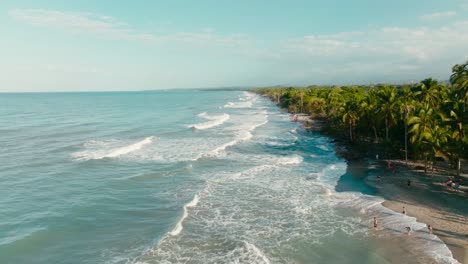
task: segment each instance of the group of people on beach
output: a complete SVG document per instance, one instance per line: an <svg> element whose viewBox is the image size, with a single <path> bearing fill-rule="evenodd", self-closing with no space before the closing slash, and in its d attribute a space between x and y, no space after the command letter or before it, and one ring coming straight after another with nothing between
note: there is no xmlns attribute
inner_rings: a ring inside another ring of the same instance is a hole
<svg viewBox="0 0 468 264"><path fill-rule="evenodd" d="M449 177L449 180L444 184L446 185L448 190L454 191L458 191L460 188L460 182L455 182L451 179Z"/></svg>
<svg viewBox="0 0 468 264"><path fill-rule="evenodd" d="M373 219L373 224L375 230L378 226L378 222L377 217L374 216ZM430 234L431 232L431 235L433 231L433 227L431 225L427 224L427 228ZM406 226L405 229L408 235L411 233L411 228L410 226ZM404 205L403 207L402 214L406 215L406 209Z"/></svg>
<svg viewBox="0 0 468 264"><path fill-rule="evenodd" d="M396 173L397 169L397 166L394 164L389 160L387 162L387 169L389 169L394 173ZM381 182L382 178L380 175L378 176L377 177L377 182ZM379 159L379 155L377 153L376 157L377 161ZM408 183L408 188L410 185L410 183Z"/></svg>

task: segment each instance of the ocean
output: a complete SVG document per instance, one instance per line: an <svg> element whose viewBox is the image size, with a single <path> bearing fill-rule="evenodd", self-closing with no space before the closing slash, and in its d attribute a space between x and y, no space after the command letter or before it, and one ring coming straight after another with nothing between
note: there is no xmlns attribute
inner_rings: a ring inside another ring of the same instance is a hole
<svg viewBox="0 0 468 264"><path fill-rule="evenodd" d="M289 263L456 263L446 245L413 218L389 210L380 205L383 200L364 188L362 182L349 182L356 191L337 192L336 186L347 170L347 163L335 154L335 147L329 138L303 129L269 100L247 91L170 90L141 92L0 94L0 263ZM375 215L379 220L379 227L374 229L371 222ZM405 226L413 229L411 236L406 234Z"/></svg>

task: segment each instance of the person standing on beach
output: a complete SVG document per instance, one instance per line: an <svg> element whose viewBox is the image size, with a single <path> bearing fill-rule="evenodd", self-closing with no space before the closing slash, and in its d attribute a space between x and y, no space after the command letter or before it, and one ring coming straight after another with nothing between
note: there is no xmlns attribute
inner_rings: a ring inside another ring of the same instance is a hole
<svg viewBox="0 0 468 264"><path fill-rule="evenodd" d="M406 210L404 205L403 208L402 214L406 215Z"/></svg>
<svg viewBox="0 0 468 264"><path fill-rule="evenodd" d="M411 227L409 226L408 226L404 229L406 229L408 235L409 235L411 231Z"/></svg>
<svg viewBox="0 0 468 264"><path fill-rule="evenodd" d="M452 190L453 189L453 185L454 185L453 181L449 178L449 180L445 183L447 187L448 190Z"/></svg>
<svg viewBox="0 0 468 264"><path fill-rule="evenodd" d="M375 217L374 216L373 221L374 228L377 228L378 224L377 218Z"/></svg>
<svg viewBox="0 0 468 264"><path fill-rule="evenodd" d="M427 227L429 231L430 234L432 234L433 230L432 226L428 224Z"/></svg>

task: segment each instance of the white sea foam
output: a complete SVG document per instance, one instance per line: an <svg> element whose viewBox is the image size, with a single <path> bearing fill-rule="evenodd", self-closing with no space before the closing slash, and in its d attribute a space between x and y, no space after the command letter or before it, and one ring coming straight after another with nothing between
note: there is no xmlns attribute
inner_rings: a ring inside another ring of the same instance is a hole
<svg viewBox="0 0 468 264"><path fill-rule="evenodd" d="M248 99L256 97L257 95L251 92L243 91L243 96L246 98L250 98Z"/></svg>
<svg viewBox="0 0 468 264"><path fill-rule="evenodd" d="M102 158L109 158L116 157L130 153L136 151L140 149L145 145L149 144L153 141L154 137L152 136L150 136L140 141L130 145L120 148L113 150L109 153L101 157Z"/></svg>
<svg viewBox="0 0 468 264"><path fill-rule="evenodd" d="M276 256L282 256L280 252L295 252L298 240L306 247L310 246L320 253L324 239L330 238L339 231L351 236L363 237L367 235L370 229L366 227L366 219L371 219L371 215L379 212L384 215L379 223L391 225L398 222L394 229L399 230L406 225L411 226L415 234L409 239L401 238L412 250L420 244L422 248L417 248L418 252L427 252L431 257L423 263L434 263L434 259L439 263L455 263L444 247L440 245L440 241L433 235L426 237L423 226L418 225L412 218L396 214L393 219L384 219L388 212L380 211L381 198L348 192L337 193L332 186L321 180L309 180L304 177L300 177L288 166L289 162L279 163L283 158L291 160L296 156L278 157L274 155L262 155L254 156L248 155L252 162L260 165L243 171L223 172L215 173L214 178L210 180L213 186L208 195L199 195L200 203L192 201L185 206L183 218L173 231L176 235L169 235L153 249L151 254L142 258L150 263L169 263L180 262L203 263L262 263L281 262ZM336 179L345 172L346 165L341 163L326 165L317 173L336 184ZM352 208L363 208L369 216L357 216L337 217L337 211L341 208L347 209ZM182 231L182 220L190 223L191 228L187 232L186 236L177 236ZM412 238L421 239L418 243L413 243ZM186 210L189 205L193 206L190 211ZM188 213L195 216L187 218ZM237 160L237 156L229 157ZM298 259L291 258L291 262Z"/></svg>
<svg viewBox="0 0 468 264"><path fill-rule="evenodd" d="M329 151L329 148L327 146L323 145L317 145L316 147L320 149L325 151Z"/></svg>
<svg viewBox="0 0 468 264"><path fill-rule="evenodd" d="M270 264L270 262L269 260L262 251L253 244L249 243L250 242L245 241L245 245L247 249L247 250L252 252L256 255L266 264Z"/></svg>
<svg viewBox="0 0 468 264"><path fill-rule="evenodd" d="M141 258L151 263L175 263L180 262L203 263L267 263L285 261L281 252L296 252L297 245L314 248L320 255L324 242L341 232L358 239L369 236L368 220L375 214L381 215L378 223L389 226L390 231L378 231L391 237L400 236L411 251L424 252L439 263L456 263L445 246L434 235L426 236L424 225L418 223L412 218L395 213L390 215L381 204L384 199L352 192L336 192L335 188L338 180L346 171L346 163L336 158L331 151L331 145L326 138L318 138L315 144L329 151L319 151L310 156L316 158L313 162L303 160L302 156L291 153L285 154L246 153L244 145L238 153L235 148L224 157L233 163L240 162L242 169L226 167L226 170L213 172L213 175L199 175L213 185L208 195L200 193L184 206L182 215L174 227L153 249L150 255ZM205 153L207 149L218 153L233 145L253 138L253 129L269 121L266 111L251 116L251 110L232 110L241 114L231 114L230 125L222 128L223 140L208 146L203 145L200 151ZM411 226L415 233L409 240L401 236L405 226ZM261 141L269 137L261 134L267 130L259 129ZM414 243L411 238L426 239L423 243ZM295 129L288 135L299 136ZM298 261L292 256L290 262ZM427 248L417 248L420 244ZM183 229L185 224L191 228ZM201 117L208 115L202 112ZM427 261L421 263L434 263Z"/></svg>
<svg viewBox="0 0 468 264"><path fill-rule="evenodd" d="M210 152L212 153L208 153L207 156L214 156L218 155L221 151L223 151L228 147L230 147L236 145L241 140L235 140L231 141L215 148L215 149Z"/></svg>
<svg viewBox="0 0 468 264"><path fill-rule="evenodd" d="M405 215L391 210L383 206L384 199L380 197L361 194L354 192L336 192L331 189L336 206L346 208L356 208L359 213L365 215L361 221L362 225L371 227L373 216L378 217L379 225L377 229L379 237L384 237L407 236L406 227L410 227L412 231L407 240L403 240L403 243L408 243L407 247L411 247L413 252L424 252L426 256L420 256L422 263L443 263L458 264L459 262L453 258L452 254L448 248L437 236L430 234L427 230L426 224L418 222L416 218ZM428 257L433 259L429 261Z"/></svg>
<svg viewBox="0 0 468 264"><path fill-rule="evenodd" d="M241 102L229 102L224 105L225 108L251 108L253 104L251 101L243 101Z"/></svg>
<svg viewBox="0 0 468 264"><path fill-rule="evenodd" d="M135 152L141 149L146 145L152 143L155 138L154 136L151 136L139 141L125 146L119 147L113 147L114 144L120 141L112 140L103 142L95 141L90 141L85 143L85 147L95 146L88 150L82 151L74 153L73 156L78 160L89 160L94 159L113 158L129 154L130 153ZM103 146L103 149L99 148L94 148L97 146Z"/></svg>
<svg viewBox="0 0 468 264"><path fill-rule="evenodd" d="M290 146L293 144L287 143L283 143L271 141L269 142L265 142L265 145L276 147L285 147Z"/></svg>
<svg viewBox="0 0 468 264"><path fill-rule="evenodd" d="M170 232L168 233L172 236L176 236L183 230L183 226L182 224L184 220L188 217L188 208L194 207L198 204L199 200L199 196L198 194L194 196L194 197L190 202L183 206L183 214L181 218L177 223L173 230Z"/></svg>
<svg viewBox="0 0 468 264"><path fill-rule="evenodd" d="M264 111L260 113L260 117L264 120L259 120L259 122L258 123L250 124L249 123L245 124L243 123L235 124L234 129L235 129L234 134L235 132L235 139L223 144L219 146L214 149L209 153L208 152L206 156L216 156L218 155L229 147L233 146L241 142L247 141L251 139L253 136L252 131L259 127L264 125L268 123L268 118L267 113L268 112Z"/></svg>
<svg viewBox="0 0 468 264"><path fill-rule="evenodd" d="M229 120L230 116L230 115L225 113L221 115L217 115L211 116L209 115L205 112L202 113L197 116L210 120L211 121L209 121L201 123L189 125L189 127L194 128L200 130L202 130L218 126Z"/></svg>
<svg viewBox="0 0 468 264"><path fill-rule="evenodd" d="M293 156L285 157L281 158L278 162L280 164L287 165L300 164L303 160L303 158L301 156L297 155L291 155Z"/></svg>
<svg viewBox="0 0 468 264"><path fill-rule="evenodd" d="M239 102L229 102L224 105L225 108L252 108L254 100L255 102L257 97L255 94L247 92L244 92L242 97L239 98Z"/></svg>

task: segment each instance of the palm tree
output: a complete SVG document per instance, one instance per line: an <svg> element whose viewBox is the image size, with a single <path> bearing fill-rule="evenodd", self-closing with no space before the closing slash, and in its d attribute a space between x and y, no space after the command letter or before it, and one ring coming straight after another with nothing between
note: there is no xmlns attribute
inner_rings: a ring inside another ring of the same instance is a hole
<svg viewBox="0 0 468 264"><path fill-rule="evenodd" d="M342 120L344 123L348 123L349 127L349 131L350 141L353 142L353 130L356 125L356 124L359 119L359 113L360 109L359 107L362 100L362 97L357 93L355 93L351 96L350 96L343 106L343 113Z"/></svg>
<svg viewBox="0 0 468 264"><path fill-rule="evenodd" d="M422 103L427 103L431 106L433 107L437 107L438 106L440 101L445 97L441 92L440 85L437 81L431 78L427 78L422 81L421 82L414 94L416 99L417 99Z"/></svg>
<svg viewBox="0 0 468 264"><path fill-rule="evenodd" d="M468 116L465 110L466 106L464 100L458 98L454 95L452 95L451 100L446 103L444 109L446 112L448 117L445 119L446 123L451 129L451 135L448 146L450 153L453 158L455 162L456 172L457 176L460 176L461 168L461 161L460 157L465 151L465 142L468 142L467 131L468 130L466 126Z"/></svg>
<svg viewBox="0 0 468 264"><path fill-rule="evenodd" d="M326 106L327 116L333 120L334 119L340 116L340 113L344 104L345 104L345 101L342 94L343 90L340 88L333 88L327 95L326 102L327 108Z"/></svg>
<svg viewBox="0 0 468 264"><path fill-rule="evenodd" d="M379 122L379 119L377 114L378 106L378 100L377 96L376 91L374 88L367 93L366 94L361 104L361 107L362 119L364 119L368 122L371 127L374 134L374 141L376 144L379 140L377 131L377 127Z"/></svg>
<svg viewBox="0 0 468 264"><path fill-rule="evenodd" d="M436 153L442 149L443 145L447 142L449 135L449 128L439 123L443 118L443 114L436 109L432 108L429 103L425 103L418 109L416 111L415 115L409 118L408 123L411 127L409 133L412 134L410 139L412 143L416 144L416 146L421 152L424 158L425 174L427 171L427 167L429 160L432 160Z"/></svg>
<svg viewBox="0 0 468 264"><path fill-rule="evenodd" d="M450 99L448 108L449 112L449 124L452 129L452 135L450 145L452 149L455 153L456 169L457 176L459 176L461 171L461 164L460 155L465 153L465 143L468 142L467 133L468 128L466 126L468 123L468 111L466 111L468 100L468 61L463 64L458 64L453 66L450 81L452 85L450 92Z"/></svg>
<svg viewBox="0 0 468 264"><path fill-rule="evenodd" d="M408 118L411 112L415 107L415 103L413 98L413 94L408 86L404 86L401 92L400 99L401 100L400 105L400 114L402 115L404 124L404 135L405 155L405 160L407 163L408 157Z"/></svg>
<svg viewBox="0 0 468 264"><path fill-rule="evenodd" d="M458 90L458 98L463 99L465 105L468 104L468 61L463 64L459 64L455 65L452 69L452 74L450 78L450 81L453 86Z"/></svg>
<svg viewBox="0 0 468 264"><path fill-rule="evenodd" d="M377 112L383 115L385 121L386 141L390 140L389 139L389 130L390 126L396 124L396 116L395 111L397 108L398 101L396 95L396 88L389 86L384 86L378 90L377 95L379 99L380 105Z"/></svg>

